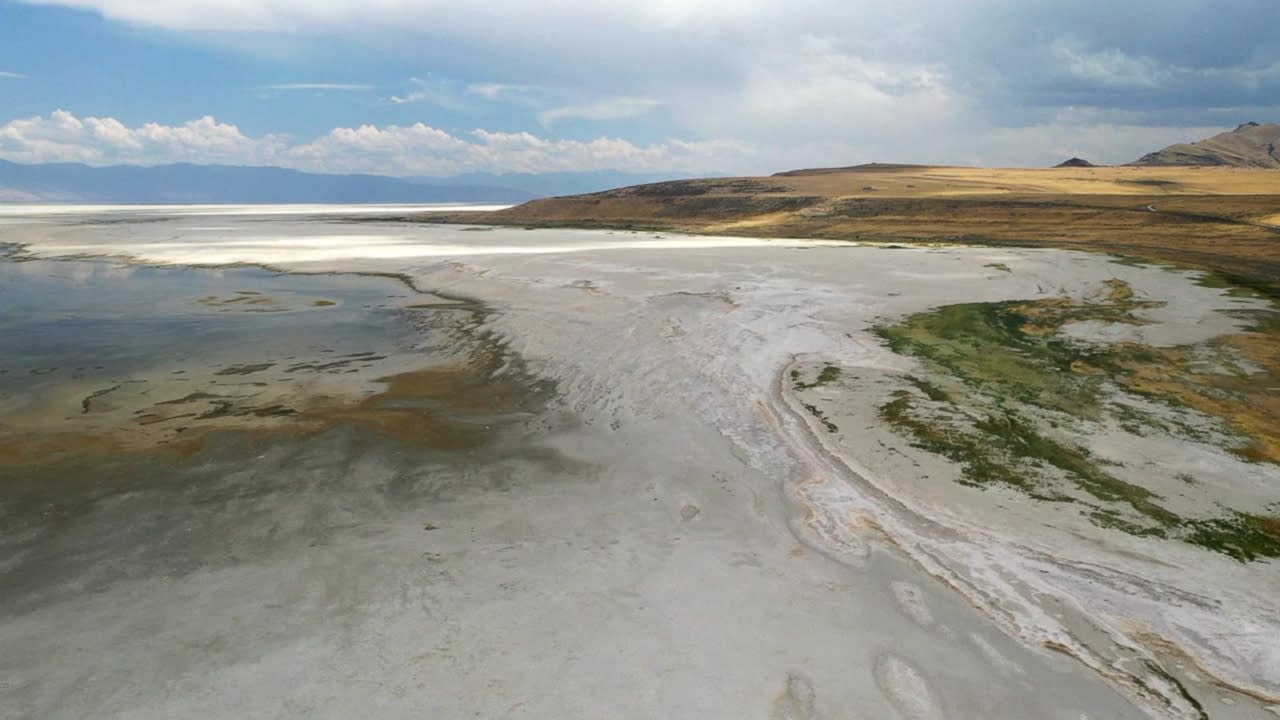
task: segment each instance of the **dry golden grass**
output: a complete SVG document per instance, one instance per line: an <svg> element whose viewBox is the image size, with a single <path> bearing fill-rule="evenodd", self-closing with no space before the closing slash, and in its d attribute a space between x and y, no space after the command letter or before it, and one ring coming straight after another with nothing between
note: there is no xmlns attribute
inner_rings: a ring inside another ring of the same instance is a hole
<svg viewBox="0 0 1280 720"><path fill-rule="evenodd" d="M981 195L1067 194L1072 195L1148 195L1154 193L1188 195L1239 195L1280 193L1280 177L1268 170L1225 167L1110 167L1041 169L895 166L839 170L796 171L795 175L777 176L769 179L799 192L842 197L951 197Z"/></svg>
<svg viewBox="0 0 1280 720"><path fill-rule="evenodd" d="M806 237L910 243L934 242L1063 247L1116 253L1213 269L1256 284L1280 288L1280 171L1223 167L1152 167L1005 169L889 165L802 171L767 177L682 180L532 202L497 213L421 216L420 220L548 227L599 227L777 237Z"/></svg>
<svg viewBox="0 0 1280 720"><path fill-rule="evenodd" d="M1219 340L1220 346L1233 349L1262 371L1249 374L1231 375L1194 372L1195 359L1183 350L1154 350L1162 357L1159 363L1130 361L1124 364L1128 386L1150 396L1175 398L1182 404L1226 421L1238 435L1251 441L1251 445L1240 449L1240 454L1251 460L1280 464L1280 395L1275 388L1275 380L1280 374L1280 360L1276 351L1280 341L1275 332L1267 333L1243 333L1226 336Z"/></svg>

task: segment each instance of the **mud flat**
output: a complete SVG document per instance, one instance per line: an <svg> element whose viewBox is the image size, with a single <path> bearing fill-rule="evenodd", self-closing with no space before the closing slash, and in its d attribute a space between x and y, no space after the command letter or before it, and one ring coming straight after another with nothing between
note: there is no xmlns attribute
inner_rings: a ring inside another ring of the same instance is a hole
<svg viewBox="0 0 1280 720"><path fill-rule="evenodd" d="M1098 404L1098 415L1043 407L1032 394L1015 408L1058 451L1040 459L1009 451L987 458L924 442L884 409L906 396L917 426L984 409L1002 390L949 355L929 356L931 313L966 303L1014 308L1019 341L1141 345L1165 351L1171 364L1235 362L1235 373L1266 375L1248 349L1217 356L1200 346L1247 333L1270 306L1187 274L1065 251L938 248L905 250L831 243L621 233L262 221L214 233L192 218L104 225L10 224L3 233L23 257L114 256L179 265L261 263L298 273L394 274L446 298L477 298L487 310L466 332L500 348L502 361L477 373L497 383L517 375L549 390L534 403L494 412L493 431L468 448L417 442L421 433L383 432L378 422L333 421L306 433L212 433L208 445L177 463L134 459L156 482L99 496L73 516L51 525L34 508L5 544L23 549L2 567L25 588L6 597L0 640L23 660L4 660L6 714L74 718L89 712L147 717L253 715L558 717L987 718L1265 717L1276 696L1277 573L1264 540L1194 543L1194 526L1242 512L1264 518L1280 484L1263 448L1267 433L1207 402L1156 403L1151 386L1116 381L1052 396ZM1148 504L1178 517L1160 536L1104 520L1157 522ZM976 483L968 466L980 460L1026 482ZM1054 380L1026 350L1025 381L1042 391ZM486 381L453 396L488 392ZM1097 486L1128 493L1098 498ZM396 391L391 382L359 396Z"/></svg>

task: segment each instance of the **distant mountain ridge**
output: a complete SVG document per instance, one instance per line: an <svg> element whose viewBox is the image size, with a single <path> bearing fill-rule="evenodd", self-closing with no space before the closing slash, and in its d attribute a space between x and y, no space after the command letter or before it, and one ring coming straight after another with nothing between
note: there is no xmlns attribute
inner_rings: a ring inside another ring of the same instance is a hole
<svg viewBox="0 0 1280 720"><path fill-rule="evenodd" d="M124 165L97 167L74 163L22 164L0 160L0 202L202 203L441 203L454 202L517 203L540 197L595 191L669 177L612 171L506 174L475 173L450 177L394 177L364 174L320 174L276 167L176 164L153 166Z"/></svg>
<svg viewBox="0 0 1280 720"><path fill-rule="evenodd" d="M1175 144L1148 154L1128 164L1132 166L1225 166L1263 168L1280 168L1280 124L1275 123L1265 124L1246 122L1234 129L1200 141Z"/></svg>
<svg viewBox="0 0 1280 720"><path fill-rule="evenodd" d="M456 184L429 185L406 179L362 174L334 175L310 173L275 167L176 164L146 167L129 165L96 167L73 163L26 165L0 160L0 201L39 202L182 203L355 203L522 202L539 195L511 188Z"/></svg>
<svg viewBox="0 0 1280 720"><path fill-rule="evenodd" d="M601 171L538 173L471 173L449 177L396 177L366 174L321 174L276 167L176 164L153 166L124 165L97 167L74 163L22 164L0 160L0 202L203 203L430 203L468 202L515 204L543 197L576 195L661 181L686 180L690 175ZM1127 164L1142 167L1189 166L1217 166L1280 169L1280 124L1247 122L1230 131L1196 142L1174 144ZM920 169L926 166L877 163L844 168L814 168L775 173L774 178L877 172L890 173ZM1087 168L1094 165L1076 157L1056 167Z"/></svg>

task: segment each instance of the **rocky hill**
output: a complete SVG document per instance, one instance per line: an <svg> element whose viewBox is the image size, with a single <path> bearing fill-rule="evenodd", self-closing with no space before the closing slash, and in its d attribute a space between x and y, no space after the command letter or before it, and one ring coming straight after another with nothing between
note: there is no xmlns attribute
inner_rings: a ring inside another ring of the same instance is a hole
<svg viewBox="0 0 1280 720"><path fill-rule="evenodd" d="M1263 168L1280 168L1280 123L1263 124L1247 122L1230 131L1196 142L1175 144L1158 151L1150 153L1129 164L1135 166L1225 166Z"/></svg>

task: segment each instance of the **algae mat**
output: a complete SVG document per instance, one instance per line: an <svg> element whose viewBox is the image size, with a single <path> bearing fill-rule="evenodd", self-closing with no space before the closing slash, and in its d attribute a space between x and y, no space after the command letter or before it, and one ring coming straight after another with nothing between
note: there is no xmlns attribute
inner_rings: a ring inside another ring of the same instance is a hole
<svg viewBox="0 0 1280 720"><path fill-rule="evenodd" d="M1203 507L1199 515L1184 515L1169 509L1155 490L1116 477L1108 463L1068 437L1081 421L1117 423L1128 434L1163 432L1191 442L1218 442L1253 462L1277 463L1277 408L1280 403L1280 334L1274 310L1260 311L1246 331L1189 346L1155 347L1129 341L1101 343L1066 336L1063 327L1074 323L1142 324L1141 311L1154 303L1137 300L1123 281L1110 281L1099 296L1080 302L1064 299L954 305L913 316L877 330L894 351L922 359L928 376L909 378L912 387L896 391L894 399L880 407L881 417L917 444L963 465L963 481L974 485L999 484L1020 490L1036 500L1079 504L1097 524L1135 534L1179 539L1243 560L1280 556L1280 499L1265 508ZM1192 486L1199 481L1188 473L1177 479Z"/></svg>

